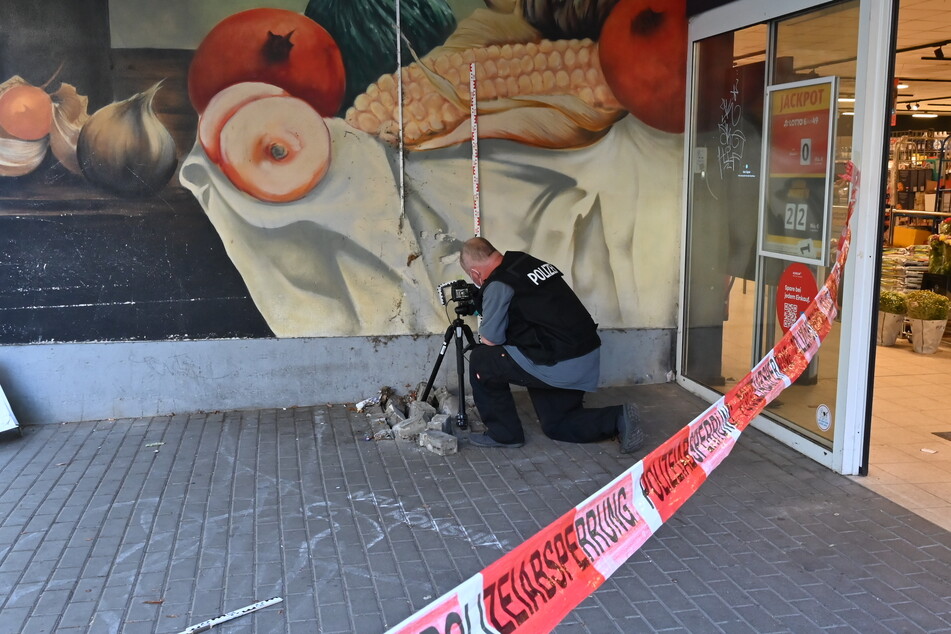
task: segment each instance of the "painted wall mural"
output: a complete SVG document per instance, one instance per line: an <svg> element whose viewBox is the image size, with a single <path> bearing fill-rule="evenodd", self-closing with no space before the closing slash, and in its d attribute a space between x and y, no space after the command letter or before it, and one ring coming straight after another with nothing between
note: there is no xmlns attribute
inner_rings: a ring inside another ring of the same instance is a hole
<svg viewBox="0 0 951 634"><path fill-rule="evenodd" d="M13 264L0 272L0 314L13 318L0 327L0 343L68 340L413 334L443 331L447 318L434 293L438 284L462 276L457 260L460 243L473 234L469 64L475 64L479 118L479 179L483 234L503 250L528 250L564 269L602 328L668 328L674 326L678 281L686 22L684 0L592 0L567 4L556 0L401 0L398 15L393 0L288 0L266 7L227 2L149 4L128 0L96 0L109 48L112 90L86 96L94 70L70 68L69 55L48 78L34 78L42 69L1 67L7 80L0 86L0 198L13 204L17 213L0 211L0 254ZM81 249L73 237L40 237L51 216L68 228L92 214L103 227L100 248L131 251L154 264L145 278L120 261L106 284L98 266L57 266L58 250ZM151 48L136 48L136 10L164 28L148 28ZM195 251L202 251L204 270L192 267Z"/></svg>

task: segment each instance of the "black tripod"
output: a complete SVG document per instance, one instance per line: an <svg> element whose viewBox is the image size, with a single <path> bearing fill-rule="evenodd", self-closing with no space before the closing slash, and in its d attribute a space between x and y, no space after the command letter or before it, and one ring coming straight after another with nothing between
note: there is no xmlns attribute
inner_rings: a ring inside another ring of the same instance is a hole
<svg viewBox="0 0 951 634"><path fill-rule="evenodd" d="M419 400L425 402L428 398L431 389L448 347L450 341L455 335L456 345L457 369L459 389L459 399L458 412L456 416L456 426L465 430L468 426L465 398L464 353L476 346L472 331L462 318L462 314L468 314L457 306L456 310L457 316L446 330L443 343L425 389ZM452 426L447 421L442 430L446 433L453 434ZM463 346L463 337L469 342L467 346Z"/></svg>

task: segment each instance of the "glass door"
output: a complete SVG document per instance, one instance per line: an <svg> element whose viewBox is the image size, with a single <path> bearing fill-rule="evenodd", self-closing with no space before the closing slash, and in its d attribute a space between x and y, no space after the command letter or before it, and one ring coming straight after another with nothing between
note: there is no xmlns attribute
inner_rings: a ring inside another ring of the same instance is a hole
<svg viewBox="0 0 951 634"><path fill-rule="evenodd" d="M695 100L689 181L684 355L681 370L683 376L722 393L748 372L754 354L757 233L761 179L762 128L768 35L767 25L757 25L708 38L695 44Z"/></svg>
<svg viewBox="0 0 951 634"><path fill-rule="evenodd" d="M872 20L868 2L848 0L811 7L805 2L789 2L804 9L794 14L768 16L753 25L747 21L766 10L741 1L699 18L712 22L724 15L737 26L694 38L692 49L692 91L688 133L683 305L678 378L687 387L712 398L728 392L770 350L825 281L834 258L834 248L846 218L849 189L842 177L847 160L855 159L870 135L854 126L856 107L865 108L861 100L870 72L859 64L871 28L881 28L880 16ZM862 306L857 312L851 304L855 280L847 280L840 302L840 316L810 366L768 406L754 424L829 466L836 462L834 447L847 431L838 428L845 384L840 379L849 368L844 350L861 349L871 332L870 323L842 328L852 311L867 319L867 291L858 292ZM793 91L791 87L816 84L830 87L828 114L831 137L823 144L803 131L801 166L813 161L832 163L831 173L816 179L807 168L778 173L769 153L776 153L775 107L767 95ZM786 210L788 251L766 249L760 231L768 232L771 212L782 222ZM862 202L872 208L878 174L872 173L870 193ZM802 258L792 249L801 245L805 253L816 244L821 250ZM860 370L851 378L865 386L868 369ZM884 112L884 101L869 110ZM864 263L860 278L868 278Z"/></svg>

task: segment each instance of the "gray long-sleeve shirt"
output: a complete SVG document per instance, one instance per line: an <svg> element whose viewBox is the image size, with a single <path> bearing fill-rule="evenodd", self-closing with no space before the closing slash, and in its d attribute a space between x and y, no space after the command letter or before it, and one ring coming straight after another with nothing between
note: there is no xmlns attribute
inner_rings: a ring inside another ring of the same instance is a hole
<svg viewBox="0 0 951 634"><path fill-rule="evenodd" d="M593 391L597 389L600 369L600 348L579 357L558 362L550 366L535 364L513 345L505 345L509 305L515 290L505 282L494 281L484 287L482 299L482 322L479 329L481 335L495 344L502 345L520 367L532 375L553 387L586 391Z"/></svg>

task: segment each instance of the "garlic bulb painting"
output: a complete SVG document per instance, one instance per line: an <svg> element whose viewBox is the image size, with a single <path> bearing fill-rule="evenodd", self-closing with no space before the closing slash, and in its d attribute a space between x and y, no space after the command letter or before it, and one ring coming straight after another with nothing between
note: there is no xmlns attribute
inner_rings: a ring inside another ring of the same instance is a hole
<svg viewBox="0 0 951 634"><path fill-rule="evenodd" d="M79 134L77 156L82 173L93 183L121 195L134 196L154 194L167 184L177 168L176 148L172 136L154 113L152 101L161 84L157 83L146 91L100 109L90 117Z"/></svg>

